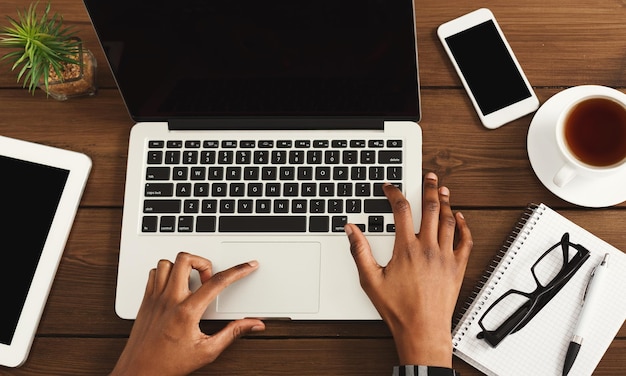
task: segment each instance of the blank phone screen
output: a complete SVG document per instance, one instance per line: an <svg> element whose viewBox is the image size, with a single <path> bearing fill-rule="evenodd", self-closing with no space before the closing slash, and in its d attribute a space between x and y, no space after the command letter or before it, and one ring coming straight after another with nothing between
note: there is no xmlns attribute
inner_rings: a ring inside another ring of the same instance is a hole
<svg viewBox="0 0 626 376"><path fill-rule="evenodd" d="M0 275L0 297L3 318L0 322L0 344L11 344L29 290L69 174L67 170L3 156L0 156L0 166L4 179L0 189L0 196L4 200L3 221L0 231L3 259Z"/></svg>
<svg viewBox="0 0 626 376"><path fill-rule="evenodd" d="M531 93L526 84L498 31L493 21L487 21L478 25L446 38L445 39L483 115L487 115L531 96Z"/></svg>

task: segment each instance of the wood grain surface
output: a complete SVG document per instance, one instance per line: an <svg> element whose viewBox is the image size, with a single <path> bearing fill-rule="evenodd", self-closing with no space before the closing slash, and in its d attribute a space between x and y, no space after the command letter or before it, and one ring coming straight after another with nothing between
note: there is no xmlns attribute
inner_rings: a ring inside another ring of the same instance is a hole
<svg viewBox="0 0 626 376"><path fill-rule="evenodd" d="M626 250L626 202L608 208L590 209L570 204L549 192L536 177L528 160L526 138L532 114L494 131L482 127L436 36L436 29L439 24L479 7L488 7L494 12L527 76L542 103L563 89L582 84L606 85L626 93L626 0L499 1L488 0L477 3L457 0L441 1L415 1L423 116L420 122L423 132L423 169L414 174L435 171L450 189L454 209L463 211L471 227L475 244L459 300L464 300L528 202L543 202L620 249ZM52 0L52 10L63 14L66 24L75 25L86 45L97 57L99 91L95 97L78 98L63 102L48 98L39 89L33 96L20 86L7 63L0 63L0 134L82 152L93 158L93 168L29 358L23 366L15 369L0 367L0 375L104 375L111 370L128 337L133 322L119 319L113 311L129 131L133 124L116 87L82 2L78 0ZM269 321L265 332L241 339L220 356L216 362L198 371L197 375L389 375L397 360L393 341L384 323L377 321L344 321L299 322ZM626 375L626 330L623 326L593 375ZM29 5L27 0L3 0L0 4L0 18ZM455 357L454 366L465 376L482 374ZM224 321L202 322L202 328L209 333L223 327ZM14 178L3 176L3 184Z"/></svg>

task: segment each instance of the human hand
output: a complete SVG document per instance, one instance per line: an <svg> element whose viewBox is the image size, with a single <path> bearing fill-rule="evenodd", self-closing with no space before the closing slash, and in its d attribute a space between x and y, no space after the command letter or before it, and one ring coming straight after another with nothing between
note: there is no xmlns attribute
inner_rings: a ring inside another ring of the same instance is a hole
<svg viewBox="0 0 626 376"><path fill-rule="evenodd" d="M205 258L182 252L177 255L175 263L165 260L159 261L157 267L150 272L144 297L128 341L111 375L186 375L203 366L212 362L237 338L252 331L263 331L265 327L262 321L254 319L243 319L230 322L221 330L213 335L207 335L200 330L199 323L208 306L225 287L251 273L258 268L258 263L253 261L235 266L223 271L213 274L211 262ZM192 269L198 270L202 284L196 292L189 291L189 279Z"/></svg>
<svg viewBox="0 0 626 376"><path fill-rule="evenodd" d="M473 243L470 231L462 214L453 215L449 201L449 190L445 187L438 188L438 177L433 173L428 173L424 180L423 207L420 234L414 234L410 205L399 189L387 183L383 188L393 210L396 230L392 257L386 266L379 265L373 256L369 243L358 227L348 223L345 228L358 271L361 285L392 333L401 365L415 364L434 366L451 367L452 357L451 325L452 317ZM455 250L455 230L458 230L459 239Z"/></svg>

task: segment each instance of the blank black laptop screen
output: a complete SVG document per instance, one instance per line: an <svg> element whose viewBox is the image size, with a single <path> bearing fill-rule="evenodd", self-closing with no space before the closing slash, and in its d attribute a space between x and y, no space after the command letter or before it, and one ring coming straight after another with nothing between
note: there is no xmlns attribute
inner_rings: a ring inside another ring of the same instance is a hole
<svg viewBox="0 0 626 376"><path fill-rule="evenodd" d="M396 119L419 120L419 111L417 58L412 0L264 0L217 1L213 0L166 0L148 1L126 0L83 0L107 56L131 116L137 121L164 120L179 117L191 118L244 116L253 117L377 117L391 120Z"/></svg>

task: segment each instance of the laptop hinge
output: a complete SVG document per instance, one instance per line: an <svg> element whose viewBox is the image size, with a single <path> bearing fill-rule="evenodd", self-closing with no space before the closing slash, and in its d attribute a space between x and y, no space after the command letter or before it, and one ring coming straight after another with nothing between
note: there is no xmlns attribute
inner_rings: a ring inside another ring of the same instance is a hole
<svg viewBox="0 0 626 376"><path fill-rule="evenodd" d="M347 119L293 118L267 118L265 119L169 119L168 124L169 130L315 130L360 129L384 129L384 120L368 118L366 119L352 118Z"/></svg>

